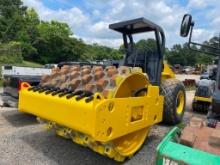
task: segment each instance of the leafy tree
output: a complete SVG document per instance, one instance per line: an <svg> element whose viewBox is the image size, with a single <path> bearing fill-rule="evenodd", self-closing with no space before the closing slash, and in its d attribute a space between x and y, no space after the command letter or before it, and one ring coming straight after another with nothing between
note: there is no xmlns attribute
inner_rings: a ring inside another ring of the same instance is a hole
<svg viewBox="0 0 220 165"><path fill-rule="evenodd" d="M195 65L196 63L196 53L189 50L187 46L187 43L186 43L182 45L178 44L174 45L173 46L170 50L170 51L167 52L167 59L170 64L175 65L173 64L188 65Z"/></svg>
<svg viewBox="0 0 220 165"><path fill-rule="evenodd" d="M182 45L179 44L175 45L169 50L167 50L167 58L169 63L173 65L175 64L188 65L193 66L197 64L207 64L212 63L213 59L213 57L209 55L195 51L189 49L187 45L187 43L186 43ZM192 46L193 49L199 49L195 46Z"/></svg>
<svg viewBox="0 0 220 165"><path fill-rule="evenodd" d="M177 45L173 45L173 46L170 50L167 56L167 59L169 63L173 65L174 64L176 64L185 65L185 64L184 60L185 61L184 57L180 55L181 51L182 48L180 44L175 44Z"/></svg>
<svg viewBox="0 0 220 165"><path fill-rule="evenodd" d="M58 21L54 21L48 22L43 21L39 24L38 29L41 37L42 37L46 39L48 39L52 37L62 37L66 38L71 37L69 36L73 34L71 31L70 26L69 28L68 24L59 22Z"/></svg>
<svg viewBox="0 0 220 165"><path fill-rule="evenodd" d="M6 44L1 44L0 47L0 63L5 63L3 64L8 63L6 64L13 63L21 63L23 59L22 56L21 51L21 47L19 42L10 42Z"/></svg>
<svg viewBox="0 0 220 165"><path fill-rule="evenodd" d="M29 38L29 40L27 42L33 43L39 35L38 27L40 23L40 20L38 15L36 11L32 8L30 9L28 9L24 18L25 19L26 33L28 34Z"/></svg>
<svg viewBox="0 0 220 165"><path fill-rule="evenodd" d="M83 52L84 50L83 48L84 44L80 41L74 38L69 37L73 34L72 33L69 27L66 23L61 23L56 21L53 21L49 22L41 22L38 26L39 36L32 45L37 49L37 55L35 59L36 60L41 63L57 63L63 61L74 61L79 60L80 56Z"/></svg>
<svg viewBox="0 0 220 165"><path fill-rule="evenodd" d="M25 60L29 60L33 61L33 59L35 59L37 54L37 50L34 46L33 48L34 41L35 42L39 36L40 35L37 27L40 23L40 20L36 11L32 8L30 9L28 9L24 17L25 23L25 29L26 30L22 31L22 34L20 38L21 45L22 51L23 56Z"/></svg>
<svg viewBox="0 0 220 165"><path fill-rule="evenodd" d="M139 40L135 45L136 49L138 49L140 51L150 51L155 52L157 49L156 43L155 39L150 38L146 40L144 39Z"/></svg>
<svg viewBox="0 0 220 165"><path fill-rule="evenodd" d="M107 59L118 60L123 58L123 54L119 50L111 48L105 46L101 46L97 44L92 44L94 45L88 45L86 46L86 50L84 56L83 55L82 60L92 61L93 60L100 60Z"/></svg>
<svg viewBox="0 0 220 165"><path fill-rule="evenodd" d="M18 38L22 35L22 31L24 30L24 17L27 8L24 6L21 0L0 0L0 38L0 42L9 42L13 40L18 41Z"/></svg>
<svg viewBox="0 0 220 165"><path fill-rule="evenodd" d="M203 53L199 53L197 57L197 64L211 64L213 62L214 58L211 56Z"/></svg>
<svg viewBox="0 0 220 165"><path fill-rule="evenodd" d="M216 48L219 48L220 46L220 38L216 36L213 37L207 41L206 41L202 44ZM220 54L220 52L216 50L210 49L204 46L202 46L201 49L202 50L209 52L211 51L212 52L218 54Z"/></svg>

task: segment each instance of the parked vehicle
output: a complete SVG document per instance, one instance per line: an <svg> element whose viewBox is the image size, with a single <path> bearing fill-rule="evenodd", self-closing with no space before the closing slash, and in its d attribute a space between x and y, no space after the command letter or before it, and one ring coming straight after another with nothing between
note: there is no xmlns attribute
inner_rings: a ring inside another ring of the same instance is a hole
<svg viewBox="0 0 220 165"><path fill-rule="evenodd" d="M39 68L25 67L17 66L6 65L2 66L2 79L5 76L12 76L16 75L21 76L41 76L43 74L49 74L51 73L51 69L45 68Z"/></svg>
<svg viewBox="0 0 220 165"><path fill-rule="evenodd" d="M57 64L45 64L44 67L45 68L51 69L57 67L59 65Z"/></svg>
<svg viewBox="0 0 220 165"><path fill-rule="evenodd" d="M200 80L205 79L209 79L209 73L207 72L205 72L200 75Z"/></svg>
<svg viewBox="0 0 220 165"><path fill-rule="evenodd" d="M203 79L198 82L194 97L192 106L193 110L204 111L208 111L209 108L212 102L212 97L214 90L216 81L209 79Z"/></svg>
<svg viewBox="0 0 220 165"><path fill-rule="evenodd" d="M2 70L3 88L3 93L1 93L3 104L3 106L17 107L18 97L19 97L18 92L20 88L21 83L23 82L27 82L33 85L38 85L43 74L49 74L51 73L51 69L41 68L22 67L16 66L4 65L6 66L2 66Z"/></svg>
<svg viewBox="0 0 220 165"><path fill-rule="evenodd" d="M196 69L190 66L186 66L184 67L182 72L186 74L192 74L195 70Z"/></svg>

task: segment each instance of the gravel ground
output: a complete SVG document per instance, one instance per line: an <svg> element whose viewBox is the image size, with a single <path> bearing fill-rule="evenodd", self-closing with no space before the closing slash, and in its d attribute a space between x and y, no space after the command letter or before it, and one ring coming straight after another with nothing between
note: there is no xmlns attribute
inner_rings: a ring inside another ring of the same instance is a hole
<svg viewBox="0 0 220 165"><path fill-rule="evenodd" d="M73 164L79 165L82 164L120 164L110 159L100 155L86 148L73 143L69 140L64 139L57 136L52 133L45 130L42 125L38 124L34 116L29 115L18 112L17 109L9 108L0 108L0 165L27 165L31 164L36 165L42 165ZM156 147L164 136L172 127L161 125L155 125L151 130L151 132L141 150L130 159L123 163L128 165L136 164L143 165L150 165L154 163L155 157L155 149ZM187 91L187 112L185 113L184 122L188 121L192 114L190 110L192 98L194 94L194 91ZM200 116L204 116L204 114L195 114Z"/></svg>

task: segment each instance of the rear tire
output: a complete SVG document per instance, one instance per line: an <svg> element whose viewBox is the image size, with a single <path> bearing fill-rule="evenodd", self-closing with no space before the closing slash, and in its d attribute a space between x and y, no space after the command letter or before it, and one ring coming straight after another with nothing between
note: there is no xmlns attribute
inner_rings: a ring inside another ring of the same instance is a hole
<svg viewBox="0 0 220 165"><path fill-rule="evenodd" d="M161 91L160 89L161 95L165 96L164 97L164 103L163 118L163 122L167 124L176 124L181 122L184 114L185 108L186 96L185 92L185 88L182 82L176 79L168 79L161 82Z"/></svg>

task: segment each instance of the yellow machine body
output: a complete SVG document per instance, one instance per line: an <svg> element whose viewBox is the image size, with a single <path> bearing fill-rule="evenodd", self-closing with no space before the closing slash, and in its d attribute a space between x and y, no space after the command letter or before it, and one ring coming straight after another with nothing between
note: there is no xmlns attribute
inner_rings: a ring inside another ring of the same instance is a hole
<svg viewBox="0 0 220 165"><path fill-rule="evenodd" d="M162 121L163 108L164 104L164 97L160 93L160 86L152 86L149 82L147 75L137 68L125 68L116 70L116 78L113 76L109 78L105 77L109 82L113 79L115 79L115 87L111 88L106 96L104 96L103 92L95 92L93 101L86 102L86 97L80 100L76 99L77 95L69 99L66 97L60 97L57 95L53 95L31 90L31 86L26 83L22 83L20 92L19 93L19 111L27 113L37 116L40 121L44 121L48 129L55 129L56 133L61 136L72 139L76 143L86 146L99 153L105 155L118 161L122 161L127 157L131 157L142 145L149 132L151 126ZM167 64L164 64L164 70L162 74L162 81L168 78L172 78L175 76ZM143 87L147 88L147 91L135 97L131 95L135 90ZM110 86L105 87L110 89ZM84 70L80 72L86 72ZM95 69L93 69L95 74Z"/></svg>
<svg viewBox="0 0 220 165"><path fill-rule="evenodd" d="M159 95L159 88L155 86L149 86L147 95L140 97L116 98L109 99L105 99L97 93L95 100L87 104L84 99L77 102L74 97L70 99L62 98L52 96L28 91L28 88L21 90L20 94L19 109L20 111L33 114L41 118L58 123L63 126L73 129L90 136L94 139L101 142L106 142L117 138L130 133L152 125L161 121L162 119L163 101L163 97Z"/></svg>
<svg viewBox="0 0 220 165"><path fill-rule="evenodd" d="M166 62L164 62L163 65L163 71L161 75L161 79L162 81L166 79L173 78L175 78L175 73L174 73Z"/></svg>
<svg viewBox="0 0 220 165"><path fill-rule="evenodd" d="M199 101L211 103L212 102L212 98L211 97L209 98L196 96L194 98L195 101Z"/></svg>

